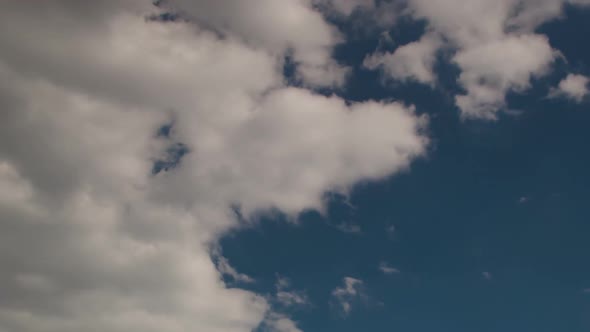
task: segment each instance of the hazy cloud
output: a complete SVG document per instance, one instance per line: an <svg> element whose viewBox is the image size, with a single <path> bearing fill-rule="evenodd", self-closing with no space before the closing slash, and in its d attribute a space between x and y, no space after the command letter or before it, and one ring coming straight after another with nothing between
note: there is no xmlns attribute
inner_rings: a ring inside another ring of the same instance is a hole
<svg viewBox="0 0 590 332"><path fill-rule="evenodd" d="M358 300L366 297L363 289L364 285L362 280L349 277L344 277L343 280L343 286L335 288L332 292L332 296L344 316L349 315L352 309L353 303Z"/></svg>
<svg viewBox="0 0 590 332"><path fill-rule="evenodd" d="M389 263L382 261L379 265L379 270L383 273L387 275L399 274L401 272L396 268L392 267Z"/></svg>

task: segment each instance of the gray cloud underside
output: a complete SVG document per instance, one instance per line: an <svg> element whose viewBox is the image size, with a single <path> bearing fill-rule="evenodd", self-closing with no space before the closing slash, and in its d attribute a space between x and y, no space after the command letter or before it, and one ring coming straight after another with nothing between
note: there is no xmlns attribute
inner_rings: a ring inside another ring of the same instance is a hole
<svg viewBox="0 0 590 332"><path fill-rule="evenodd" d="M0 319L0 330L8 332L111 332L190 331L247 332L264 322L271 331L299 331L294 322L275 311L265 298L247 291L226 287L220 273L232 274L243 281L247 279L224 261L219 271L211 260L210 250L221 234L238 225L230 206L240 206L245 216L275 208L293 215L305 208L321 208L321 195L327 190L345 191L358 180L380 178L408 167L412 159L423 154L428 140L420 133L427 121L402 104L370 101L349 105L339 97L324 97L307 90L284 85L281 65L285 54L293 51L305 86L331 86L340 84L347 71L331 59L330 52L341 36L310 4L303 1L256 1L261 9L268 6L278 15L267 21L238 1L170 1L168 5L185 13L192 20L167 23L144 19L158 10L148 2L131 0L87 2L65 1L8 1L0 15L0 103ZM153 161L165 158L168 147L181 141L189 152L177 167L152 175ZM170 137L157 137L159 127L174 122Z"/></svg>

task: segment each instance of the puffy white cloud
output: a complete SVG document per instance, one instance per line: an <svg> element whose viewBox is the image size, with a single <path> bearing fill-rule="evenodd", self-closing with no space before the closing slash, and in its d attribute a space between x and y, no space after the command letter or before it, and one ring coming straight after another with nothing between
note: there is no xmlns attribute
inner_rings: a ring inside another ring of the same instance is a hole
<svg viewBox="0 0 590 332"><path fill-rule="evenodd" d="M413 0L409 2L416 17L427 19L430 27L444 36L458 50L452 60L462 69L459 81L467 94L456 96L456 102L464 118L476 118L495 119L498 111L505 107L505 94L510 91L524 91L529 85L532 76L545 74L556 54L546 38L532 33L537 25L560 14L562 3L552 0L531 1L509 0L491 1L479 0L471 1L467 7L462 0L437 0L433 1Z"/></svg>
<svg viewBox="0 0 590 332"><path fill-rule="evenodd" d="M585 5L590 4L587 0L500 0L496 1L480 0L469 1L467 6L463 0L407 0L407 8L414 19L426 20L428 27L427 32L421 40L400 47L392 54L376 54L368 58L366 65L370 68L382 68L391 78L403 81L409 78L431 85L435 78L432 72L433 54L441 47L456 50L451 60L461 69L459 82L466 92L456 96L456 104L460 109L463 118L496 119L499 111L506 109L505 97L508 92L522 92L530 86L530 79L547 73L554 59L559 55L558 51L553 50L546 37L535 34L536 28L543 23L561 16L564 3L576 5ZM440 35L445 42L437 44L429 37L434 33Z"/></svg>
<svg viewBox="0 0 590 332"><path fill-rule="evenodd" d="M589 93L588 84L590 80L589 78L583 75L575 74L569 74L564 79L560 81L557 87L550 90L549 97L556 97L563 96L567 98L571 99L578 103L582 101L587 94Z"/></svg>
<svg viewBox="0 0 590 332"><path fill-rule="evenodd" d="M278 36L260 34L253 15L235 2L202 2L201 12L210 10L209 21L164 23L144 18L155 10L148 2L131 0L80 3L75 1L8 2L0 16L0 89L0 330L10 332L133 331L202 331L235 332L250 331L273 314L267 299L248 291L226 288L220 273L240 275L228 265L212 263L210 250L221 234L238 225L230 206L240 206L246 216L272 207L294 214L307 207L320 207L322 193L327 190L345 190L357 180L383 177L408 166L412 159L424 153L427 141L420 132L426 120L415 115L411 108L395 103L364 102L349 105L337 97L324 97L307 90L285 87L282 75L282 56L273 42L293 38L293 47L300 47L303 61L322 67L333 43L331 29L313 10L293 0L291 16L264 23L265 29L281 32ZM166 157L168 147L182 141L189 152L169 171L152 174L153 162ZM302 22L327 28L325 37L294 34L282 25L286 19L293 28ZM232 22L224 38L202 26ZM277 331L295 331L286 317L271 319ZM157 137L159 127L173 122L169 137ZM317 63L313 61L316 45L322 50ZM233 13L231 21L222 15Z"/></svg>
<svg viewBox="0 0 590 332"><path fill-rule="evenodd" d="M332 295L344 316L349 315L352 309L353 302L360 299L365 299L366 295L364 291L364 284L362 280L350 277L344 277L343 280L343 286L335 288L332 292Z"/></svg>
<svg viewBox="0 0 590 332"><path fill-rule="evenodd" d="M240 0L165 0L164 2L202 25L225 35L234 36L243 40L254 47L261 47L278 56L284 56L288 51L292 51L293 58L298 65L297 73L304 83L313 86L338 86L344 83L348 70L338 64L332 59L331 54L334 46L342 40L338 30L327 23L319 12L314 9L311 1L289 0L284 1L266 0L258 0L245 2Z"/></svg>
<svg viewBox="0 0 590 332"><path fill-rule="evenodd" d="M546 37L539 35L522 35L518 36L511 36L476 47L470 47L457 53L453 60L463 69L458 80L466 91L465 95L456 96L456 103L460 108L464 117L495 119L497 111L505 106L505 96L508 91L524 91L530 86L530 79L535 76L540 76L548 72L550 64L558 54L550 46Z"/></svg>
<svg viewBox="0 0 590 332"><path fill-rule="evenodd" d="M427 84L434 84L436 77L433 69L436 59L436 54L441 44L440 39L432 34L425 34L420 40L403 45L397 48L394 52L388 53L376 53L366 57L363 64L366 68L373 69L381 69L387 77L401 81L412 80Z"/></svg>
<svg viewBox="0 0 590 332"><path fill-rule="evenodd" d="M296 325L294 321L287 317L279 314L273 313L266 318L263 324L263 331L267 332L303 332Z"/></svg>

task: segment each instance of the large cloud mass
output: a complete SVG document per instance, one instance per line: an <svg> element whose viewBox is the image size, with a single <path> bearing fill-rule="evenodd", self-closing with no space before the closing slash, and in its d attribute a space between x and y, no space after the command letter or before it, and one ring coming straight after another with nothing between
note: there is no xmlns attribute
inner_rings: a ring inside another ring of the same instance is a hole
<svg viewBox="0 0 590 332"><path fill-rule="evenodd" d="M332 60L330 53L340 36L307 1L255 1L246 7L242 1L168 1L168 6L185 14L189 21L163 22L146 18L158 9L143 1L6 1L0 16L0 103L0 330L8 332L111 332L250 331L267 318L266 326L279 331L299 331L287 317L273 313L266 300L248 291L227 288L210 257L210 247L223 232L236 225L230 207L239 206L245 215L274 207L293 214L307 207L321 207L321 194L327 190L345 190L357 180L380 178L408 166L413 158L423 153L426 141L419 131L426 123L408 107L395 103L364 102L350 105L338 97L324 97L304 89L284 86L282 72L283 57L290 51L299 65L299 74L308 87L341 84L345 70ZM170 148L181 142L188 152L177 166L153 175L154 161L170 158ZM160 127L172 124L169 135L157 135ZM274 15L262 14L257 8L264 8Z"/></svg>

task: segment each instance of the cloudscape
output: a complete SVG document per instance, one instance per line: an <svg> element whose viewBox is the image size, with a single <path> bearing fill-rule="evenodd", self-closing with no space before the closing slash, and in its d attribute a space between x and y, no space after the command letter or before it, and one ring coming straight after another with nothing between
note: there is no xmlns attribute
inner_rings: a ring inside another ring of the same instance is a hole
<svg viewBox="0 0 590 332"><path fill-rule="evenodd" d="M590 210L589 142L590 0L43 0L3 0L0 9L0 332L345 332L360 331L454 332L588 331L590 327Z"/></svg>

